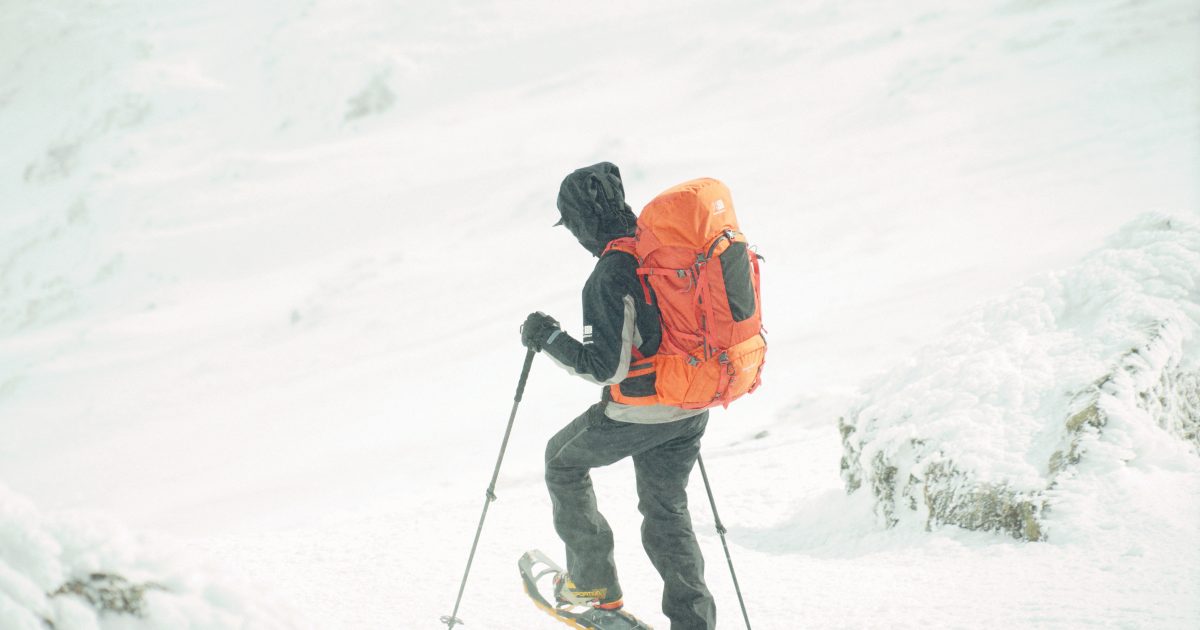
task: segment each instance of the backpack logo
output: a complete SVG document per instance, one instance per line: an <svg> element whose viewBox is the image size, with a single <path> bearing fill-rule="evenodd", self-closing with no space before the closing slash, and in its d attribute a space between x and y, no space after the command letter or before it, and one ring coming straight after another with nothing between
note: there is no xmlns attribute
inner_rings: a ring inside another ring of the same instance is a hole
<svg viewBox="0 0 1200 630"><path fill-rule="evenodd" d="M718 198L712 204L712 212L714 215L723 213L726 209L725 203L722 199Z"/></svg>

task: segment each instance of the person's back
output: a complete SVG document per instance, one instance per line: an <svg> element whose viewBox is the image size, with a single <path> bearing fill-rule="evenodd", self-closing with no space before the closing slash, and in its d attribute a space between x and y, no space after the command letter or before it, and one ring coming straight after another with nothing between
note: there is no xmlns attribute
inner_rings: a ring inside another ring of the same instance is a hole
<svg viewBox="0 0 1200 630"><path fill-rule="evenodd" d="M644 548L664 581L663 608L674 630L715 628L715 605L703 577L704 565L687 510L686 484L697 458L709 413L663 405L630 405L613 401L607 385L617 385L622 396L653 395L655 373L638 362L657 353L661 340L659 313L637 275L638 262L632 254L609 245L634 233L636 218L626 203L618 168L609 163L601 163L572 172L563 180L558 200L561 222L584 247L599 259L583 288L583 335L579 341L562 330L554 319L539 312L530 314L522 328L522 342L531 349L542 351L571 373L605 386L599 401L553 436L546 448L546 479L552 502L555 528L566 546L568 575L561 580L558 595L563 601L612 608L621 606L622 594L613 558L613 532L597 509L589 471L632 456L635 468Z"/></svg>

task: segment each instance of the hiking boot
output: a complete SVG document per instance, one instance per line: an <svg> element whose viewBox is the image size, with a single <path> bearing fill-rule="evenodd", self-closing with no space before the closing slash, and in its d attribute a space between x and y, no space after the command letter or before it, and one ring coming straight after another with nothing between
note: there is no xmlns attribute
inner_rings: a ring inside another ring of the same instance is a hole
<svg viewBox="0 0 1200 630"><path fill-rule="evenodd" d="M617 610L623 607L623 601L619 593L615 593L615 597L611 597L608 588L583 589L576 586L567 574L560 573L554 576L554 594L559 607L578 606L586 606L606 610Z"/></svg>

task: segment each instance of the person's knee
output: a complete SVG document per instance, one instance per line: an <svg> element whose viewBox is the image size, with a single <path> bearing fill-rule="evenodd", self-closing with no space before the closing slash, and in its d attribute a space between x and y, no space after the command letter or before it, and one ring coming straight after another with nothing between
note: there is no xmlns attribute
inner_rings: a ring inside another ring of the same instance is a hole
<svg viewBox="0 0 1200 630"><path fill-rule="evenodd" d="M544 474L545 481L548 486L553 487L566 485L570 479L570 469L562 466L560 461L548 454L545 461Z"/></svg>
<svg viewBox="0 0 1200 630"><path fill-rule="evenodd" d="M575 442L587 431L589 424L589 414L593 411L589 409L561 429L547 441L544 453L544 461L548 469L552 466L564 466L564 459L574 459L579 453L570 453L578 449L569 448Z"/></svg>
<svg viewBox="0 0 1200 630"><path fill-rule="evenodd" d="M564 463L563 453L566 446L570 443L576 432L571 430L574 425L569 425L548 440L544 452L544 461L547 472L554 468L564 468Z"/></svg>
<svg viewBox="0 0 1200 630"><path fill-rule="evenodd" d="M569 463L562 457L561 446L552 439L547 446L544 458L544 478L547 485L552 488L563 488L575 485L585 481L589 470Z"/></svg>
<svg viewBox="0 0 1200 630"><path fill-rule="evenodd" d="M638 507L639 511L646 519L673 523L682 520L690 520L687 501L687 496L685 492L655 492L645 488L640 488Z"/></svg>

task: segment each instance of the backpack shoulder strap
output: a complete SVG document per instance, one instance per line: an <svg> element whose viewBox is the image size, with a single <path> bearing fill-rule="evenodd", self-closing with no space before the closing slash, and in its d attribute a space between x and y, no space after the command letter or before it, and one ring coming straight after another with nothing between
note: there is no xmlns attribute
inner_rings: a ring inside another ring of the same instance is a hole
<svg viewBox="0 0 1200 630"><path fill-rule="evenodd" d="M636 244L637 242L635 237L623 237L612 240L606 247L602 256L611 251L620 251L631 255L638 263L637 271L639 284L642 286L644 299L647 304L656 306L655 298L649 286L645 280L644 274L653 272L640 266L641 260L636 251ZM634 348L635 355L641 355L636 346ZM644 357L637 356L639 359Z"/></svg>

